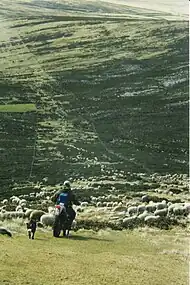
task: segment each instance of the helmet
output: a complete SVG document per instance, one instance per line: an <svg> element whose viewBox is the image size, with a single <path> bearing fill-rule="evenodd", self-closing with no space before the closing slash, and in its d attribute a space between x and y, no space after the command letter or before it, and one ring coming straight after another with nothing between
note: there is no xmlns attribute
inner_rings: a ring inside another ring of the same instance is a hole
<svg viewBox="0 0 190 285"><path fill-rule="evenodd" d="M66 187L70 188L71 187L70 182L71 181L66 180L63 185Z"/></svg>

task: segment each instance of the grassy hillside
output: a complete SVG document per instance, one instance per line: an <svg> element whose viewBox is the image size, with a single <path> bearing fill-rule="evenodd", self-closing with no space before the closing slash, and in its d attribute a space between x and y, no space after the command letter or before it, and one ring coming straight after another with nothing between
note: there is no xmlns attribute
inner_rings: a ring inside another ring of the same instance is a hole
<svg viewBox="0 0 190 285"><path fill-rule="evenodd" d="M174 20L170 14L119 5L102 2L73 2L37 1L1 1L0 15L1 19L0 54L0 68L1 72L0 87L1 92L0 105L15 104L36 104L37 112L0 112L2 125L0 138L1 156L1 182L6 188L13 183L25 182L29 180L37 181L49 176L49 183L57 183L67 177L92 176L99 176L102 172L119 170L135 172L187 173L188 169L188 22Z"/></svg>
<svg viewBox="0 0 190 285"><path fill-rule="evenodd" d="M187 262L188 254L186 246L187 242L187 237L185 233L173 233L159 232L159 237L156 232L121 232L101 231L97 233L81 231L76 233L69 239L53 239L48 232L37 232L36 236L36 240L28 240L25 235L17 235L12 239L0 237L0 249L1 253L0 258L0 275L2 284L10 285L15 284L23 284L40 285L44 284L51 285L59 283L78 285L87 284L117 284L122 285L126 284L163 285L169 284L174 285L186 285L188 276L188 267Z"/></svg>

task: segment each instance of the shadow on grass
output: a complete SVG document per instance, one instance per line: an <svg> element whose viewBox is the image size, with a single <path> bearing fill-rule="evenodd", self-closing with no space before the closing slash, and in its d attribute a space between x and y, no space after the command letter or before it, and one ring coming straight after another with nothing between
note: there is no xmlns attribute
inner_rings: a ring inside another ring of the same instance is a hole
<svg viewBox="0 0 190 285"><path fill-rule="evenodd" d="M74 240L85 241L92 240L101 241L112 242L112 240L101 238L93 237L89 236L73 235L71 237L70 235L68 239L70 240ZM66 238L62 236L60 236L63 238Z"/></svg>
<svg viewBox="0 0 190 285"><path fill-rule="evenodd" d="M49 238L41 238L35 237L34 240L45 241L49 241ZM53 238L53 237L52 236L52 238Z"/></svg>

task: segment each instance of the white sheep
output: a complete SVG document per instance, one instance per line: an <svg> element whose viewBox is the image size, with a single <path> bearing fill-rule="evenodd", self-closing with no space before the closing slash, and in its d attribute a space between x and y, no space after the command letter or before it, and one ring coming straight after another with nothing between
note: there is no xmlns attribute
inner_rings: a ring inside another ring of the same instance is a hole
<svg viewBox="0 0 190 285"><path fill-rule="evenodd" d="M45 215L45 212L40 210L36 210L32 211L30 215L30 219L40 220L40 218L44 213Z"/></svg>
<svg viewBox="0 0 190 285"><path fill-rule="evenodd" d="M175 210L177 207L177 209L182 207L185 206L181 203L173 203L175 204L171 204L168 208L168 212L170 215L174 214L174 208ZM175 211L177 213L176 209Z"/></svg>
<svg viewBox="0 0 190 285"><path fill-rule="evenodd" d="M146 217L150 215L146 210L141 214L137 216L139 217L136 217L140 220L144 220L145 218Z"/></svg>
<svg viewBox="0 0 190 285"><path fill-rule="evenodd" d="M143 195L141 199L143 203L144 202L149 202L149 196L147 195Z"/></svg>
<svg viewBox="0 0 190 285"><path fill-rule="evenodd" d="M88 202L82 202L81 205L81 207L87 207L89 205Z"/></svg>
<svg viewBox="0 0 190 285"><path fill-rule="evenodd" d="M109 208L113 206L113 202L108 202L105 204L107 205L105 206Z"/></svg>
<svg viewBox="0 0 190 285"><path fill-rule="evenodd" d="M166 208L162 209L160 209L155 211L154 214L156 216L164 217L167 216L168 212L168 209Z"/></svg>
<svg viewBox="0 0 190 285"><path fill-rule="evenodd" d="M187 211L185 206L180 205L173 208L173 214L176 216L181 216L182 214L182 216L188 213L187 212Z"/></svg>
<svg viewBox="0 0 190 285"><path fill-rule="evenodd" d="M96 206L98 207L102 207L103 206L102 202L97 202Z"/></svg>
<svg viewBox="0 0 190 285"><path fill-rule="evenodd" d="M24 204L28 203L27 202L26 199L23 199L19 201L19 205Z"/></svg>
<svg viewBox="0 0 190 285"><path fill-rule="evenodd" d="M17 211L15 212L23 212L23 208L19 205L18 205L15 210Z"/></svg>
<svg viewBox="0 0 190 285"><path fill-rule="evenodd" d="M169 214L173 214L173 209L175 208L176 204L172 204L168 206L168 212Z"/></svg>
<svg viewBox="0 0 190 285"><path fill-rule="evenodd" d="M147 224L148 225L154 225L160 218L160 216L146 216L144 220Z"/></svg>
<svg viewBox="0 0 190 285"><path fill-rule="evenodd" d="M138 214L139 214L143 213L146 209L145 205L138 205L137 210L138 208Z"/></svg>
<svg viewBox="0 0 190 285"><path fill-rule="evenodd" d="M53 226L53 225L55 221L55 215L51 214L45 214L40 217L40 221L43 225L48 226Z"/></svg>
<svg viewBox="0 0 190 285"><path fill-rule="evenodd" d="M132 225L136 220L137 216L133 216L131 217L127 217L123 219L123 225L125 226Z"/></svg>
<svg viewBox="0 0 190 285"><path fill-rule="evenodd" d="M154 212L156 209L156 205L151 204L153 205L149 204L147 205L146 206L146 210L149 212Z"/></svg>
<svg viewBox="0 0 190 285"><path fill-rule="evenodd" d="M13 196L10 198L10 202L15 205L19 204L20 200L21 199L15 196Z"/></svg>
<svg viewBox="0 0 190 285"><path fill-rule="evenodd" d="M10 212L6 211L8 212L3 213L5 219L21 218L24 218L24 213L23 212L9 211Z"/></svg>
<svg viewBox="0 0 190 285"><path fill-rule="evenodd" d="M80 213L80 212L84 212L84 208L81 208L79 205L77 208L76 206L76 211Z"/></svg>
<svg viewBox="0 0 190 285"><path fill-rule="evenodd" d="M31 213L35 210L32 209L27 209L24 215L26 218L29 218Z"/></svg>
<svg viewBox="0 0 190 285"><path fill-rule="evenodd" d="M3 205L7 205L8 203L8 199L4 199L2 202Z"/></svg>
<svg viewBox="0 0 190 285"><path fill-rule="evenodd" d="M97 197L93 197L92 195L91 200L91 201L95 203L96 201L97 203Z"/></svg>
<svg viewBox="0 0 190 285"><path fill-rule="evenodd" d="M187 213L189 214L190 212L190 203L185 203L184 205L184 209L185 208Z"/></svg>
<svg viewBox="0 0 190 285"><path fill-rule="evenodd" d="M48 209L48 213L51 214L55 213L55 208L51 206L49 206Z"/></svg>
<svg viewBox="0 0 190 285"><path fill-rule="evenodd" d="M165 203L159 202L157 203L156 204L156 209L159 210L167 208L167 204Z"/></svg>
<svg viewBox="0 0 190 285"><path fill-rule="evenodd" d="M136 206L132 206L134 207L129 207L128 210L128 214L131 215L136 214L138 209Z"/></svg>

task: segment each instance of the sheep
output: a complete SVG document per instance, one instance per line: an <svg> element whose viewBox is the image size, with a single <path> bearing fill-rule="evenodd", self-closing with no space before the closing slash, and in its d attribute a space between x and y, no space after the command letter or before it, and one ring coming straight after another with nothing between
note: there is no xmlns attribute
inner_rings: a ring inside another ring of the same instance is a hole
<svg viewBox="0 0 190 285"><path fill-rule="evenodd" d="M186 210L187 213L190 213L190 203L185 203L184 206Z"/></svg>
<svg viewBox="0 0 190 285"><path fill-rule="evenodd" d="M9 211L8 213L8 211L3 214L4 215L4 219L8 219L19 218L23 218L24 217L24 213L23 212Z"/></svg>
<svg viewBox="0 0 190 285"><path fill-rule="evenodd" d="M148 205L146 205L146 210L149 212L154 212L156 209L156 205L152 204L153 205L150 204Z"/></svg>
<svg viewBox="0 0 190 285"><path fill-rule="evenodd" d="M21 206L19 206L21 205L17 206L15 210L17 211L15 212L23 212L23 210Z"/></svg>
<svg viewBox="0 0 190 285"><path fill-rule="evenodd" d="M96 207L102 207L103 206L102 202L97 202Z"/></svg>
<svg viewBox="0 0 190 285"><path fill-rule="evenodd" d="M80 213L80 212L84 212L84 208L78 207L77 206L76 211Z"/></svg>
<svg viewBox="0 0 190 285"><path fill-rule="evenodd" d="M48 213L51 214L55 213L55 208L51 206L49 207L48 208Z"/></svg>
<svg viewBox="0 0 190 285"><path fill-rule="evenodd" d="M12 202L13 199L18 198L15 196L11 196L9 200Z"/></svg>
<svg viewBox="0 0 190 285"><path fill-rule="evenodd" d="M32 209L27 209L24 216L27 218L29 218L31 213L35 210Z"/></svg>
<svg viewBox="0 0 190 285"><path fill-rule="evenodd" d="M23 199L19 201L19 205L24 204L28 203L27 202L26 199Z"/></svg>
<svg viewBox="0 0 190 285"><path fill-rule="evenodd" d="M40 217L40 221L43 225L48 226L53 226L53 225L55 221L55 215L51 214L45 214Z"/></svg>
<svg viewBox="0 0 190 285"><path fill-rule="evenodd" d="M111 207L113 206L113 202L107 202L106 207L110 208Z"/></svg>
<svg viewBox="0 0 190 285"><path fill-rule="evenodd" d="M121 199L125 196L123 194L119 194L118 197L118 199Z"/></svg>
<svg viewBox="0 0 190 285"><path fill-rule="evenodd" d="M88 202L82 202L81 205L81 207L87 207L88 206Z"/></svg>
<svg viewBox="0 0 190 285"><path fill-rule="evenodd" d="M18 204L23 208L27 207L26 206L26 203L22 202L24 203Z"/></svg>
<svg viewBox="0 0 190 285"><path fill-rule="evenodd" d="M139 214L143 213L146 209L145 205L139 205L137 208L137 210L138 214Z"/></svg>
<svg viewBox="0 0 190 285"><path fill-rule="evenodd" d="M173 209L175 208L175 204L171 204L168 208L168 212L169 214L173 214Z"/></svg>
<svg viewBox="0 0 190 285"><path fill-rule="evenodd" d="M2 202L3 205L7 205L8 203L8 199L4 199Z"/></svg>
<svg viewBox="0 0 190 285"><path fill-rule="evenodd" d="M168 209L166 208L162 209L160 209L155 211L154 214L155 216L159 215L157 216L163 217L167 216L168 213Z"/></svg>
<svg viewBox="0 0 190 285"><path fill-rule="evenodd" d="M141 201L144 202L149 202L149 196L148 195L144 195L143 197L142 195Z"/></svg>
<svg viewBox="0 0 190 285"><path fill-rule="evenodd" d="M5 205L1 207L1 212L5 212L6 210L6 206Z"/></svg>
<svg viewBox="0 0 190 285"><path fill-rule="evenodd" d="M39 221L41 216L44 214L45 214L45 212L40 210L35 210L33 211L32 211L30 215L30 219L38 220Z"/></svg>
<svg viewBox="0 0 190 285"><path fill-rule="evenodd" d="M160 218L160 216L146 216L144 220L145 222L146 223L151 226L151 225L155 225L155 224Z"/></svg>
<svg viewBox="0 0 190 285"><path fill-rule="evenodd" d="M123 222L123 226L129 226L134 225L134 224L136 220L137 216L131 216L133 217L128 217L123 219L122 224Z"/></svg>
<svg viewBox="0 0 190 285"><path fill-rule="evenodd" d="M179 203L175 203L171 205L168 207L168 212L170 215L174 214L174 210L175 208L179 208L183 207L183 204ZM175 212L177 213L176 209Z"/></svg>
<svg viewBox="0 0 190 285"><path fill-rule="evenodd" d="M146 210L141 214L136 217L140 220L144 220L145 218L146 217L150 215Z"/></svg>
<svg viewBox="0 0 190 285"><path fill-rule="evenodd" d="M13 196L10 198L10 202L15 205L19 204L20 200L21 199L15 196Z"/></svg>
<svg viewBox="0 0 190 285"><path fill-rule="evenodd" d="M138 208L134 206L135 207L129 207L128 210L129 215L136 214L137 212L137 210Z"/></svg>
<svg viewBox="0 0 190 285"><path fill-rule="evenodd" d="M91 197L91 201L95 203L96 201L97 203L97 197Z"/></svg>
<svg viewBox="0 0 190 285"><path fill-rule="evenodd" d="M183 215L182 216L186 214L187 214L187 210L186 210L185 206L177 206L179 207L174 207L173 209L173 213L176 217L177 216Z"/></svg>
<svg viewBox="0 0 190 285"><path fill-rule="evenodd" d="M167 204L160 202L162 203L157 203L156 205L156 209L159 210L167 208Z"/></svg>

